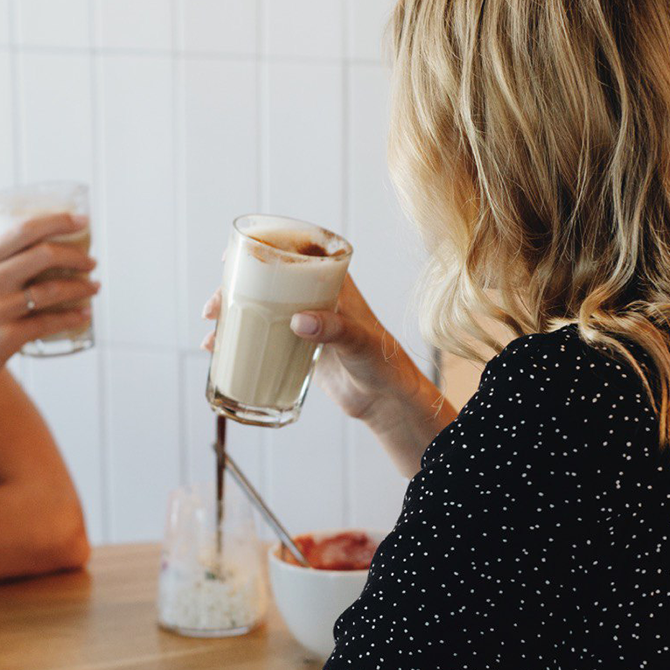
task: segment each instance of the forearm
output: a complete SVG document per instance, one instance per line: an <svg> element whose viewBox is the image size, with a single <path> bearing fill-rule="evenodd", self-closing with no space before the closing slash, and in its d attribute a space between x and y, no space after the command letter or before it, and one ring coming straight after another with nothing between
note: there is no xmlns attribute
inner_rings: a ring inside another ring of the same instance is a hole
<svg viewBox="0 0 670 670"><path fill-rule="evenodd" d="M456 418L458 412L444 397L438 388L412 363L406 374L407 381L398 392L382 398L372 406L364 421L382 445L402 475L411 478L420 471L422 454L437 434Z"/></svg>
<svg viewBox="0 0 670 670"><path fill-rule="evenodd" d="M305 312L294 316L291 325L292 331L304 340L326 345L317 368L317 377L321 386L332 399L339 404L347 415L361 420L369 426L403 475L412 477L419 471L421 456L432 439L456 417L456 411L443 397L438 389L417 367L400 344L381 324L361 295L351 278L346 276L336 312L325 311Z"/></svg>
<svg viewBox="0 0 670 670"><path fill-rule="evenodd" d="M82 511L76 491L54 441L44 421L33 404L6 369L0 368L0 579L17 575L34 574L81 565L86 561L89 551Z"/></svg>

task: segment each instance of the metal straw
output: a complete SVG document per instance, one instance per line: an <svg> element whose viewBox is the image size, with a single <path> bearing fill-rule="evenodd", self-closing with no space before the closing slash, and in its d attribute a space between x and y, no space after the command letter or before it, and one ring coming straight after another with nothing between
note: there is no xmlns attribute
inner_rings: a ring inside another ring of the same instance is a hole
<svg viewBox="0 0 670 670"><path fill-rule="evenodd" d="M282 544L303 567L310 567L308 560L293 541L291 537L284 527L270 509L259 494L234 461L229 454L225 454L225 463L228 470L237 483L250 500L257 508L265 520L279 538Z"/></svg>

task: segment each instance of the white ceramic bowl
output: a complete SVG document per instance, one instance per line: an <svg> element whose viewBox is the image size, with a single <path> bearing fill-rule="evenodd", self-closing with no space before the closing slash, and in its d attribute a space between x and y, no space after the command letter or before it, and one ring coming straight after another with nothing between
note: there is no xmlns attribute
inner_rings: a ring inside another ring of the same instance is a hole
<svg viewBox="0 0 670 670"><path fill-rule="evenodd" d="M311 652L323 660L327 659L334 647L333 628L337 619L360 595L367 579L368 570L343 571L310 569L294 565L281 560L277 555L279 543L269 549L269 563L270 579L275 600L278 608L290 631L299 642ZM308 533L318 540L342 532L352 531L359 532L357 528ZM375 541L381 542L387 534L383 532L362 530Z"/></svg>

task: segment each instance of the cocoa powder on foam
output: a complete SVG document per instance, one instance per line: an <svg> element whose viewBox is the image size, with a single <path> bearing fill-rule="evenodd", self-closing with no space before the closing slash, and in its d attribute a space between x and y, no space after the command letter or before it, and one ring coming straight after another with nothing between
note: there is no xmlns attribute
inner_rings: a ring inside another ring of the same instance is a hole
<svg viewBox="0 0 670 670"><path fill-rule="evenodd" d="M304 256L315 257L337 257L345 254L345 249L340 249L330 255L323 246L317 243L309 241L296 241L292 244L280 245L274 244L268 240L253 236L248 236L252 239L266 246L283 251L294 253ZM263 252L255 249L254 254L259 260L264 262L268 259L263 258ZM300 262L299 259L294 259L288 258L284 260L291 263Z"/></svg>

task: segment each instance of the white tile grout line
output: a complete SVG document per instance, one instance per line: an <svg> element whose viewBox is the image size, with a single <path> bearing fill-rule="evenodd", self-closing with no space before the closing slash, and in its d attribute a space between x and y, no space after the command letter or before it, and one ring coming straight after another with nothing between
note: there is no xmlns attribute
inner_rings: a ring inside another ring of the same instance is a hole
<svg viewBox="0 0 670 670"><path fill-rule="evenodd" d="M184 75L182 63L173 55L172 60L172 115L173 137L173 187L174 199L173 204L175 235L177 243L175 247L175 268L178 289L177 304L177 315L186 313L188 300L186 276L187 272L186 262L188 243L186 231L185 208L184 121L183 105L184 97ZM190 480L189 463L189 451L187 442L186 413L186 356L179 346L177 375L179 408L178 417L179 470L180 484L184 485ZM176 53L178 42L178 32L181 28L181 17L179 0L171 0L173 53ZM187 320L177 318L177 343L187 343L187 329L181 324Z"/></svg>
<svg viewBox="0 0 670 670"><path fill-rule="evenodd" d="M102 40L102 18L103 10L101 4L101 0L89 0L90 15L90 43L89 47L91 51L95 52Z"/></svg>
<svg viewBox="0 0 670 670"><path fill-rule="evenodd" d="M260 42L258 48L259 61L258 66L261 72L262 89L259 100L262 121L261 136L263 149L261 169L262 179L262 210L269 213L272 207L271 192L272 175L270 158L271 154L271 132L270 87L271 77L270 66L272 61L264 57L269 41L270 22L268 4L271 0L261 0L261 14L259 18ZM267 497L273 505L277 504L275 489L276 482L274 477L276 448L274 433L268 431L263 434L262 471L262 483Z"/></svg>
<svg viewBox="0 0 670 670"><path fill-rule="evenodd" d="M257 209L262 209L265 205L266 197L264 191L265 182L263 173L264 157L264 148L262 144L263 134L263 120L261 100L262 98L264 85L263 76L263 69L261 66L260 55L262 51L262 46L263 32L260 26L261 17L263 16L263 0L255 0L256 4L256 56L255 60L256 92L256 124L257 136L256 140L257 158L257 170L256 203Z"/></svg>
<svg viewBox="0 0 670 670"><path fill-rule="evenodd" d="M227 52L187 50L181 48L167 49L149 49L121 47L74 47L19 44L14 47L21 52L30 53L61 55L80 55L84 54L112 56L155 57L174 58L188 60L194 59L203 60L254 62L272 62L288 64L293 64L297 63L316 66L323 65L335 65L345 61L352 65L388 67L381 59L369 59L344 56L340 57L275 55L262 53L252 54ZM13 45L0 45L0 52L10 50Z"/></svg>
<svg viewBox="0 0 670 670"><path fill-rule="evenodd" d="M189 457L190 453L187 433L187 407L185 383L186 379L186 365L187 355L184 351L177 354L177 377L178 383L177 396L179 409L177 418L178 426L179 470L179 481L181 486L187 485L191 480L192 474L190 471L190 461Z"/></svg>
<svg viewBox="0 0 670 670"><path fill-rule="evenodd" d="M187 251L188 247L186 169L186 135L185 128L186 120L185 105L186 101L184 64L174 56L173 61L173 124L175 203L176 224L178 246L177 253L177 265L179 314L185 314L187 310L188 295L186 278L188 270ZM178 31L181 26L181 5L178 0L173 0L175 23L175 29L173 35L175 48L178 40ZM187 349L189 344L188 329L185 322L180 319L178 341L180 349Z"/></svg>
<svg viewBox="0 0 670 670"><path fill-rule="evenodd" d="M347 58L350 46L349 42L350 32L349 27L351 5L349 0L342 0L342 54L343 58L342 67L342 207L342 229L344 238L351 239L352 230L350 168L351 155L350 118L350 73ZM342 486L341 493L341 518L343 527L349 527L352 521L353 503L352 481L350 476L353 462L354 434L350 428L350 424L343 415L341 419L342 431L341 436L342 442L340 446Z"/></svg>
<svg viewBox="0 0 670 670"><path fill-rule="evenodd" d="M2 50L7 52L9 56L11 101L12 163L12 169L14 185L18 185L22 179L22 147L20 139L20 104L18 51L16 47L17 37L16 33L17 11L14 0L8 0L7 7L9 26L9 44ZM21 383L30 390L32 385L30 361L25 356L20 356L19 367Z"/></svg>
<svg viewBox="0 0 670 670"><path fill-rule="evenodd" d="M193 346L179 346L171 344L148 343L119 340L113 340L106 338L96 336L96 344L128 352L143 353L156 353L165 354L180 353L193 354L202 353L199 349Z"/></svg>
<svg viewBox="0 0 670 670"><path fill-rule="evenodd" d="M257 115L258 126L257 130L258 162L257 168L258 182L258 202L260 211L269 211L269 74L267 62L262 58L265 48L267 11L266 0L256 0L256 39ZM258 457L258 465L260 492L272 503L273 435L267 429L262 435L261 447Z"/></svg>
<svg viewBox="0 0 670 670"><path fill-rule="evenodd" d="M97 372L99 424L100 472L101 509L102 517L101 521L103 541L108 542L111 538L111 521L110 517L111 499L111 482L109 474L111 470L111 456L108 435L109 435L106 378L107 364L106 351L98 341ZM100 117L102 107L99 103L99 76L98 59L92 56L89 59L91 89L92 157L92 214L96 216L96 236L100 239L100 243L96 244L98 256L102 253L106 257L106 228L103 224L103 182L101 175L103 162L102 157L103 152ZM97 4L93 1L89 6L89 38L93 45L95 37L97 13ZM103 322L104 326L109 323L108 315ZM108 262L103 264L107 273Z"/></svg>
<svg viewBox="0 0 670 670"><path fill-rule="evenodd" d="M12 175L15 186L21 182L22 174L22 157L19 125L20 121L20 114L18 58L18 52L15 45L17 41L16 30L16 13L15 0L8 0L7 11L9 25L8 44L6 48L9 58L10 75L11 115L12 167ZM31 361L26 357L20 356L18 366L22 385L30 390L31 384Z"/></svg>
<svg viewBox="0 0 670 670"><path fill-rule="evenodd" d="M22 181L24 168L22 157L22 131L21 127L22 117L21 112L19 64L19 51L17 47L17 34L18 12L16 5L16 0L8 0L8 9L10 28L10 44L8 48L10 55L12 102L12 117L13 164L14 180L17 185Z"/></svg>
<svg viewBox="0 0 670 670"><path fill-rule="evenodd" d="M112 441L111 396L108 392L111 381L107 376L111 367L109 358L112 350L110 332L110 302L108 293L104 301L105 311L103 325L106 331L101 345L98 359L100 423L101 427L101 456L103 512L103 534L105 542L113 542L114 514L112 499L114 476L112 452L113 448ZM105 157L106 149L104 136L103 63L102 54L91 49L92 86L93 146L93 166L94 190L96 194L96 213L98 217L98 233L100 240L97 253L104 261L103 266L105 270L102 280L109 290L108 228L106 218ZM90 41L94 45L97 38L99 15L99 2L95 0L89 4Z"/></svg>

